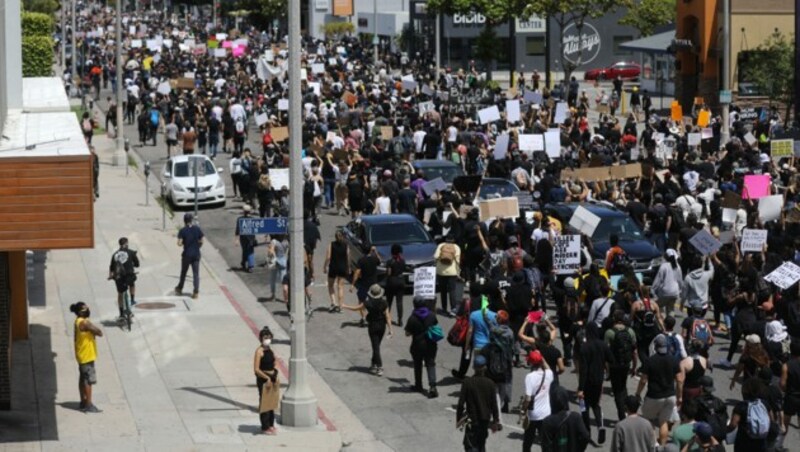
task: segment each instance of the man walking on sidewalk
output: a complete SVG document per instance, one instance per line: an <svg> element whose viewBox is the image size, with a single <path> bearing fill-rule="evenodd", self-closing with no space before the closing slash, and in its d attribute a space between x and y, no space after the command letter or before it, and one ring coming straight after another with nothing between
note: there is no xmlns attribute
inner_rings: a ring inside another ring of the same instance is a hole
<svg viewBox="0 0 800 452"><path fill-rule="evenodd" d="M97 356L96 337L103 336L103 332L89 321L90 311L88 305L83 302L78 302L70 306L70 311L76 315L74 326L74 345L76 357L79 367L79 389L81 401L80 406L81 411L91 413L98 413L102 412L92 402L92 386L97 383L96 373L94 364Z"/></svg>
<svg viewBox="0 0 800 452"><path fill-rule="evenodd" d="M184 214L184 227L179 231L178 238L178 246L183 246L180 277L178 285L175 288L176 295L181 295L186 276L190 265L193 273L193 291L192 298L197 300L199 292L199 263L201 255L200 250L203 243L204 234L198 225L193 224L194 216L190 213Z"/></svg>

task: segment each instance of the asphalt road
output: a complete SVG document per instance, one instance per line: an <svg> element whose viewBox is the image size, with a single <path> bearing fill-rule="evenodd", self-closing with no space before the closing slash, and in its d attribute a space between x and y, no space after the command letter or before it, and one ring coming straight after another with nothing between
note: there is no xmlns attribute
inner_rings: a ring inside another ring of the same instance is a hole
<svg viewBox="0 0 800 452"><path fill-rule="evenodd" d="M458 365L460 350L441 341L437 361L437 374L440 398L428 400L424 395L406 392L413 383L413 367L408 349L410 342L396 326L394 336L384 339L382 350L385 373L383 377L372 376L369 372L371 350L366 330L358 326L359 315L348 311L332 315L325 310L314 314L308 326L308 360L348 406L377 437L396 450L431 450L450 451L461 450L462 433L456 430L454 409L461 384L450 375L450 370ZM243 301L257 303L272 313L278 322L288 331L291 327L285 305L278 301L266 301L269 294L267 269L261 265L266 261L265 246L256 247L257 265L253 273L239 272L240 248L234 237L235 222L242 204L233 199L228 168L229 154L218 154L215 164L224 168L229 201L224 208L201 209L199 217L200 224L209 240L222 254L233 272L237 273L259 299ZM317 277L312 290L314 307L326 307L330 304L322 268L325 247L332 239L336 228L344 224L347 219L324 210L320 216L322 243L315 254L314 263ZM125 132L141 159L150 161L155 179L159 181L166 159L166 147L161 134L158 146L138 146L138 135L135 125L125 126ZM521 447L522 431L517 424L517 414L503 415L504 431L491 435L488 444L489 450L515 450ZM716 368L712 373L717 389L716 395L731 404L740 399L740 385L731 392L728 387L733 371ZM616 411L608 384L601 404L607 418L606 425L611 427L616 419ZM512 406L516 405L524 390L525 369L514 369ZM712 352L712 361L716 363L727 350L728 340L719 336ZM572 392L577 386L577 377L569 367L561 379L562 385ZM260 138L252 123L249 145L260 154ZM445 333L453 323L452 319L439 316ZM792 429L786 445L800 439L797 430ZM638 380L630 379L628 383L629 392L635 391ZM411 299L407 296L404 303L407 316L411 311ZM356 304L355 294L348 292L346 303ZM157 194L158 189L151 176L151 190ZM107 92L103 92L101 98L105 99ZM599 450L608 449L608 444Z"/></svg>

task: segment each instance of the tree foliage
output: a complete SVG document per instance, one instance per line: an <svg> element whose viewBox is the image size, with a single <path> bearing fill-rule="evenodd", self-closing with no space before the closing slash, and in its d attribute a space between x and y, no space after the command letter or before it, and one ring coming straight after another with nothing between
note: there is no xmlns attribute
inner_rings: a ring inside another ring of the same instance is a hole
<svg viewBox="0 0 800 452"><path fill-rule="evenodd" d="M25 11L36 12L46 14L51 16L60 9L59 1L55 0L24 0L22 5ZM68 4L67 2L62 0L63 4Z"/></svg>
<svg viewBox="0 0 800 452"><path fill-rule="evenodd" d="M638 0L630 7L619 23L623 25L629 25L637 29L642 36L649 36L653 34L656 27L667 24L674 23L676 19L676 0Z"/></svg>
<svg viewBox="0 0 800 452"><path fill-rule="evenodd" d="M54 21L50 15L43 13L23 11L21 15L21 27L23 36L49 36L53 33Z"/></svg>
<svg viewBox="0 0 800 452"><path fill-rule="evenodd" d="M768 96L770 103L775 101L785 105L787 113L785 117L788 120L791 107L795 97L794 80L795 75L794 58L795 44L793 39L776 30L770 37L753 51L749 53L749 60L740 68L744 79L754 83L759 93Z"/></svg>
<svg viewBox="0 0 800 452"><path fill-rule="evenodd" d="M324 33L326 37L330 37L337 38L354 33L355 28L352 22L346 21L339 22L332 22L320 25L320 30Z"/></svg>
<svg viewBox="0 0 800 452"><path fill-rule="evenodd" d="M23 77L44 77L52 75L54 54L53 51L53 42L50 36L41 36L29 35L22 38L22 66Z"/></svg>
<svg viewBox="0 0 800 452"><path fill-rule="evenodd" d="M510 0L506 1L488 0L428 0L427 4L429 12L447 14L453 14L457 13L464 14L472 12L476 12L484 15L490 24L496 25L521 16L528 3L526 0Z"/></svg>

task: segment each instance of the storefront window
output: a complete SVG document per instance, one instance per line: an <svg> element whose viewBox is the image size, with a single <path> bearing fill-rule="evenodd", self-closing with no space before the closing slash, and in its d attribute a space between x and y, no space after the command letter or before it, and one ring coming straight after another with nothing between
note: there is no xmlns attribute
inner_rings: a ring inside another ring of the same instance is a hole
<svg viewBox="0 0 800 452"><path fill-rule="evenodd" d="M526 52L525 52L527 56L541 56L545 55L545 40L543 35L539 37L527 37L525 42L526 46Z"/></svg>
<svg viewBox="0 0 800 452"><path fill-rule="evenodd" d="M738 94L740 97L751 96L759 96L760 94L756 85L753 80L749 80L747 76L751 64L753 64L751 56L757 52L756 50L740 51L737 56L737 71Z"/></svg>

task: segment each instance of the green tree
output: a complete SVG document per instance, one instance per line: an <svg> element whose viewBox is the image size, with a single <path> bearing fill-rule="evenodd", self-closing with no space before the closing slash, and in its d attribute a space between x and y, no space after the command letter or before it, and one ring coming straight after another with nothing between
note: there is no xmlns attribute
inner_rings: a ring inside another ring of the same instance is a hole
<svg viewBox="0 0 800 452"><path fill-rule="evenodd" d="M562 67L565 76L565 80L569 80L572 74L582 63L582 52L578 52L576 61L570 61L564 57L564 45L565 29L569 24L574 24L576 35L581 37L586 19L600 17L621 7L630 7L633 0L526 0L527 6L523 13L527 16L535 14L542 17L548 17L556 23L560 31L559 41ZM565 95L569 95L569 83L567 83Z"/></svg>
<svg viewBox="0 0 800 452"><path fill-rule="evenodd" d="M43 13L23 11L21 15L21 27L23 36L49 36L52 34L54 25L53 19L50 15Z"/></svg>
<svg viewBox="0 0 800 452"><path fill-rule="evenodd" d="M742 65L740 69L744 80L754 83L759 93L768 97L771 107L774 101L782 104L786 109L785 120L787 124L790 116L795 94L794 81L795 74L794 59L795 44L793 37L788 37L776 29L770 37L753 51L749 52L749 58L746 65Z"/></svg>
<svg viewBox="0 0 800 452"><path fill-rule="evenodd" d="M54 15L54 13L60 9L59 1L55 0L24 0L23 7L25 11L43 13L43 14ZM61 1L65 4L64 0Z"/></svg>
<svg viewBox="0 0 800 452"><path fill-rule="evenodd" d="M652 35L656 27L663 25L674 23L676 19L676 0L639 0L630 6L624 17L620 20L620 24L629 25L637 29L643 37Z"/></svg>

